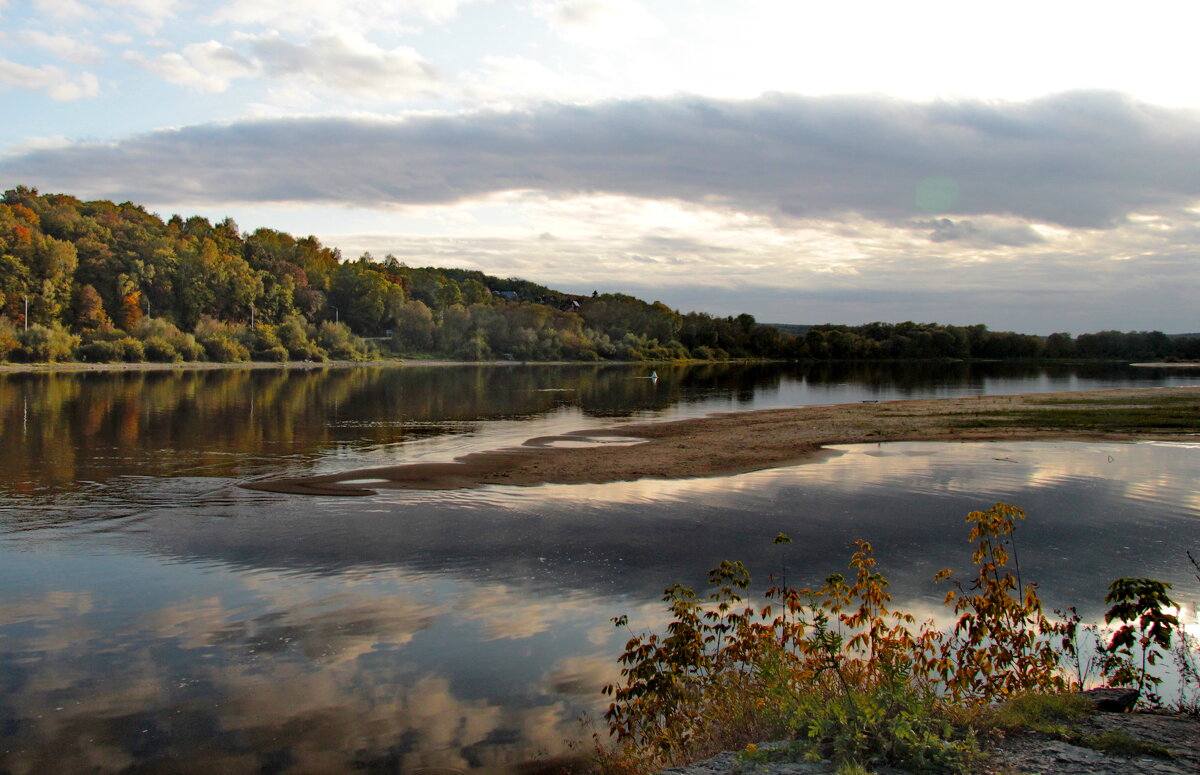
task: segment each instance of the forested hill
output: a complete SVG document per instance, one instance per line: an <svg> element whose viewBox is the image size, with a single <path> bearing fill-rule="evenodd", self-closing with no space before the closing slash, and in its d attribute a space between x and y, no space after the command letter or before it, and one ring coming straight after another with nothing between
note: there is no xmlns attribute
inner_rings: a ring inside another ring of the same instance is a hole
<svg viewBox="0 0 1200 775"><path fill-rule="evenodd" d="M377 261L368 254L348 262L313 236L299 238L267 228L244 234L230 218L214 224L204 218L174 216L166 221L134 204L91 201L16 186L0 199L0 360L285 360L362 359L378 348L388 354L441 356L468 360L806 358L1029 357L1047 356L1130 357L1200 357L1200 339L1171 339L1160 333L1031 336L989 331L983 326L960 327L910 323L812 327L800 336L757 323L752 316L722 317L678 311L621 294L574 296L517 278L500 279L472 270L409 267L391 255Z"/></svg>

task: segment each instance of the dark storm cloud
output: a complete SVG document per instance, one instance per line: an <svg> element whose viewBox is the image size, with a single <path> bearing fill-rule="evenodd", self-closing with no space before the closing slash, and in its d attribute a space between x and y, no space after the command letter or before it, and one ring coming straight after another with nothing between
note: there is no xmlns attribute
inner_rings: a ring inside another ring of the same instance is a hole
<svg viewBox="0 0 1200 775"><path fill-rule="evenodd" d="M1179 207L1200 196L1200 122L1194 114L1149 106L1112 93L1068 93L1025 103L958 102L912 103L881 97L805 97L773 95L743 102L695 98L647 99L582 106L547 105L524 111L412 117L394 121L342 118L297 118L196 126L135 136L107 144L85 144L25 153L0 161L0 175L12 182L82 194L158 202L319 202L369 206L450 202L502 190L532 189L560 195L600 192L728 206L778 217L827 218L854 211L875 219L927 218L931 213L1014 216L1072 226L1107 226L1132 212Z"/></svg>
<svg viewBox="0 0 1200 775"><path fill-rule="evenodd" d="M930 228L930 239L934 242L963 242L973 246L986 247L1017 247L1042 242L1042 237L1026 224L1022 223L993 225L976 223L970 220L953 221L947 217L917 224L921 228Z"/></svg>

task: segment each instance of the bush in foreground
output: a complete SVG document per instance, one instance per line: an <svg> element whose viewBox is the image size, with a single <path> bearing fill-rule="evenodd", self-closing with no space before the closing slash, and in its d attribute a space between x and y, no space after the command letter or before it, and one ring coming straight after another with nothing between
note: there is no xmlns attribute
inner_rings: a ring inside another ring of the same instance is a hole
<svg viewBox="0 0 1200 775"><path fill-rule="evenodd" d="M1022 584L1008 569L1013 530L1024 514L1018 508L998 503L992 509L969 513L975 573L965 582L942 570L935 578L955 584L945 601L959 617L947 633L892 608L887 580L876 571L871 545L859 540L850 563L850 579L835 573L818 589L794 589L782 583L771 588L761 609L745 602L751 576L740 562L726 562L709 574L713 591L704 598L678 584L664 593L672 618L665 634L632 634L620 659L622 682L604 688L613 699L605 715L617 748L597 744L596 767L607 773L641 773L679 764L722 751L746 747L744 756L832 758L847 772L882 763L920 772L968 772L982 756L977 739L1021 717L1052 720L1072 711L1071 700L1055 699L1078 686L1065 668L1079 661L1074 619L1053 619L1044 613L1034 584ZM1168 585L1148 579L1118 579L1110 588L1110 619L1122 622L1098 660L1105 676L1146 685L1146 667L1168 647L1179 622L1169 612ZM755 740L794 738L794 745L759 752ZM1011 705L1008 717L995 715L996 702ZM613 620L627 628L626 617ZM791 542L781 533L776 543Z"/></svg>

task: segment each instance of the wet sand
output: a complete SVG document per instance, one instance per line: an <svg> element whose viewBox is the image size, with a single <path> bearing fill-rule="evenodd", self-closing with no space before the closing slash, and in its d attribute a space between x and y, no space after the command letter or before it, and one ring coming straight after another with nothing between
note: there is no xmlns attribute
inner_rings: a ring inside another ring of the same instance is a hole
<svg viewBox="0 0 1200 775"><path fill-rule="evenodd" d="M494 485L529 486L724 476L818 459L825 445L893 441L1089 440L1196 439L1200 427L1156 427L1154 411L1183 403L1193 410L1200 401L1200 387L1134 389L847 404L712 415L702 418L584 430L561 436L530 439L521 446L465 455L451 462L409 464L290 479L260 480L243 487L289 494L354 496L371 495L382 489L444 490ZM1151 410L1133 429L1126 419L1106 425L1106 417L1115 409ZM1076 417L1085 412L1089 428L1062 428L1061 417ZM644 442L629 445L630 437ZM589 441L591 446L568 446Z"/></svg>

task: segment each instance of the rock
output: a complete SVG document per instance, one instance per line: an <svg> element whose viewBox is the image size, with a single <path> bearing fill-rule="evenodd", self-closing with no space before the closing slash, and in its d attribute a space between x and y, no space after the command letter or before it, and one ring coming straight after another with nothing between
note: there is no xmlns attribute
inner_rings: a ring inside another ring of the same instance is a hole
<svg viewBox="0 0 1200 775"><path fill-rule="evenodd" d="M1093 702L1097 710L1123 713L1131 711L1140 696L1138 690L1124 687L1115 687L1113 688L1099 688L1086 691L1081 693Z"/></svg>

